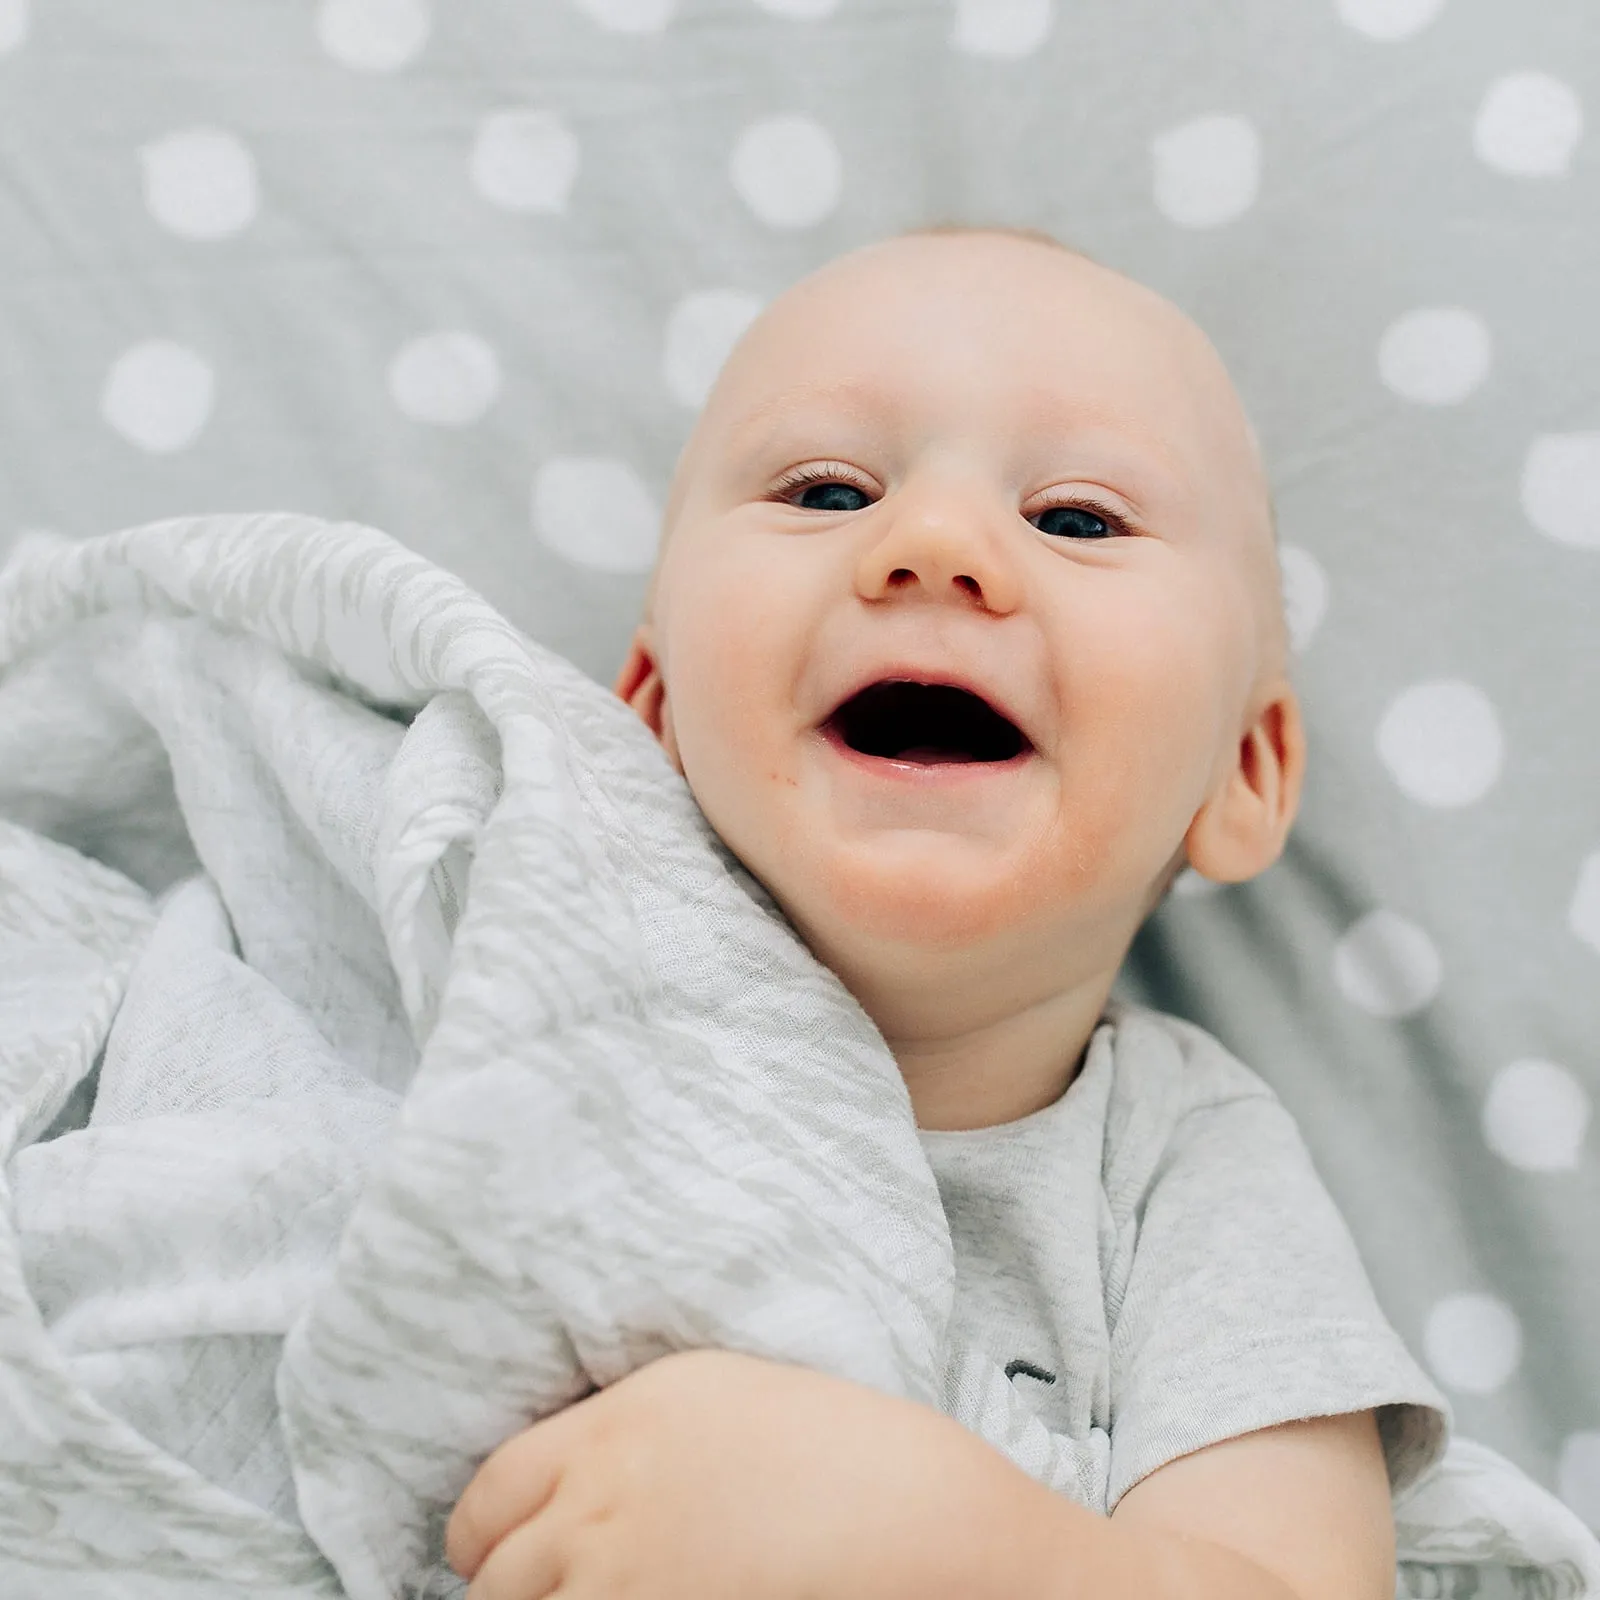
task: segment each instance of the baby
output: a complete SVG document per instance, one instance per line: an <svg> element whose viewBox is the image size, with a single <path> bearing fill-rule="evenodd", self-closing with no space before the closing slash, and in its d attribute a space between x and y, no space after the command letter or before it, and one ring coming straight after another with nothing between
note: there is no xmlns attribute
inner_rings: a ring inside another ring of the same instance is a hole
<svg viewBox="0 0 1600 1600"><path fill-rule="evenodd" d="M1390 1600L1396 1584L1390 1493L1443 1450L1445 1405L1387 1326L1287 1115L1259 1081L1195 1029L1108 1000L1133 934L1184 865L1217 882L1248 880L1277 859L1297 809L1305 750L1287 659L1267 487L1250 429L1217 354L1197 328L1157 295L1039 235L938 229L870 247L830 264L774 302L734 350L681 457L651 596L615 688L657 736L713 826L870 1014L899 1063L949 1218L957 1259L956 1329L996 1358L1054 1432L1102 1441L1112 1467L1107 1517L1048 1491L944 1415L818 1374L710 1350L666 1358L518 1436L487 1461L451 1519L448 1551L478 1600L542 1595L753 1600L1059 1596L1274 1600ZM1131 1261L1117 1261L1110 1215L1137 1179L1138 1231Z"/></svg>

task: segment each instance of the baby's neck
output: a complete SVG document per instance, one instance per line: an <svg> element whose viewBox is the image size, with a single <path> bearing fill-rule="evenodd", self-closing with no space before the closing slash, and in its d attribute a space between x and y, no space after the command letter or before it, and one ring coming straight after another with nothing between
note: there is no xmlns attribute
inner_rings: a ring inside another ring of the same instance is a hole
<svg viewBox="0 0 1600 1600"><path fill-rule="evenodd" d="M918 1127L927 1130L978 1129L1015 1121L1057 1101L1075 1079L1092 1033L1101 1018L1116 969L1115 965L1067 989L1032 995L1012 989L993 973L974 973L968 994L948 979L914 984L884 981L881 973L861 982L845 971L840 973L884 1035L908 1087Z"/></svg>
<svg viewBox="0 0 1600 1600"><path fill-rule="evenodd" d="M976 1129L1015 1121L1057 1101L1074 1080L1104 1005L1106 992L1092 997L1073 995L953 1038L886 1038L908 1086L918 1127L928 1130Z"/></svg>

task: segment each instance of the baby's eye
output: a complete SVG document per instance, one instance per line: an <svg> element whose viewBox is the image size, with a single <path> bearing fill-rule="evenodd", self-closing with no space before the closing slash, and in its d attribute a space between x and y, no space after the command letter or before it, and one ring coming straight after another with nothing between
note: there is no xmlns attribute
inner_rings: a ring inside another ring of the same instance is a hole
<svg viewBox="0 0 1600 1600"><path fill-rule="evenodd" d="M860 510L871 504L869 496L861 489L851 484L835 481L809 483L793 497L792 503L803 508L829 512L848 512Z"/></svg>
<svg viewBox="0 0 1600 1600"><path fill-rule="evenodd" d="M1115 536L1120 531L1105 518L1085 505L1055 505L1034 514L1027 519L1047 535L1076 539L1097 539Z"/></svg>

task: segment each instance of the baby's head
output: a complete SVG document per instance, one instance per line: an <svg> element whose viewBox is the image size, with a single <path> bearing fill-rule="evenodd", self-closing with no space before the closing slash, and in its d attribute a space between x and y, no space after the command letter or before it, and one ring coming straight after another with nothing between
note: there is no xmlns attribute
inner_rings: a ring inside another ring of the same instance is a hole
<svg viewBox="0 0 1600 1600"><path fill-rule="evenodd" d="M1276 859L1294 814L1303 760L1291 690L1266 485L1249 426L1216 352L1195 326L1160 296L1050 241L1001 231L935 231L889 240L835 260L774 301L732 352L677 467L650 604L616 686L657 734L714 827L889 1034L944 1008L947 1019L1098 988L1097 1009L1137 927L1184 861L1217 881L1248 879Z"/></svg>

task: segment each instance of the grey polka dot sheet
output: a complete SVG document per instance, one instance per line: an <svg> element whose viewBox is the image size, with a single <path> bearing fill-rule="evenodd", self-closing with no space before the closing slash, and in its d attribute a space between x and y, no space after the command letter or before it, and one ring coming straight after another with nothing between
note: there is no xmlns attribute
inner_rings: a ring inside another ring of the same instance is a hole
<svg viewBox="0 0 1600 1600"><path fill-rule="evenodd" d="M0 1245L0 1591L76 1600L459 1596L441 1556L441 1526L480 1458L522 1426L669 1350L708 1344L806 1364L943 1408L1044 1484L1102 1513L1108 1508L1109 1436L1048 1430L989 1352L953 1333L954 1246L896 1066L871 1022L721 845L646 729L616 697L516 631L461 581L368 528L274 514L178 519L84 542L31 538L0 576L0 1146L12 1194ZM1457 1436L1441 1459L1393 1454L1398 1596L1600 1596L1600 1544L1571 1510L1486 1445ZM1125 1021L1117 1043L1161 1077L1164 1033Z"/></svg>
<svg viewBox="0 0 1600 1600"><path fill-rule="evenodd" d="M1199 1020L1267 1078L1290 1106L1361 1245L1385 1309L1453 1401L1462 1433L1493 1446L1600 1528L1600 806L1595 619L1600 613L1600 144L1600 15L1584 0L1505 8L1488 0L1231 0L1202 8L1122 0L486 0L328 0L289 4L0 0L0 430L0 545L33 528L75 537L198 509L277 506L376 523L469 581L530 635L608 681L638 608L671 459L728 343L764 300L843 247L935 219L1040 224L1171 295L1210 331L1236 374L1274 473L1288 608L1314 751L1307 805L1286 860L1255 886L1223 890L1185 879L1132 955L1126 992Z"/></svg>

